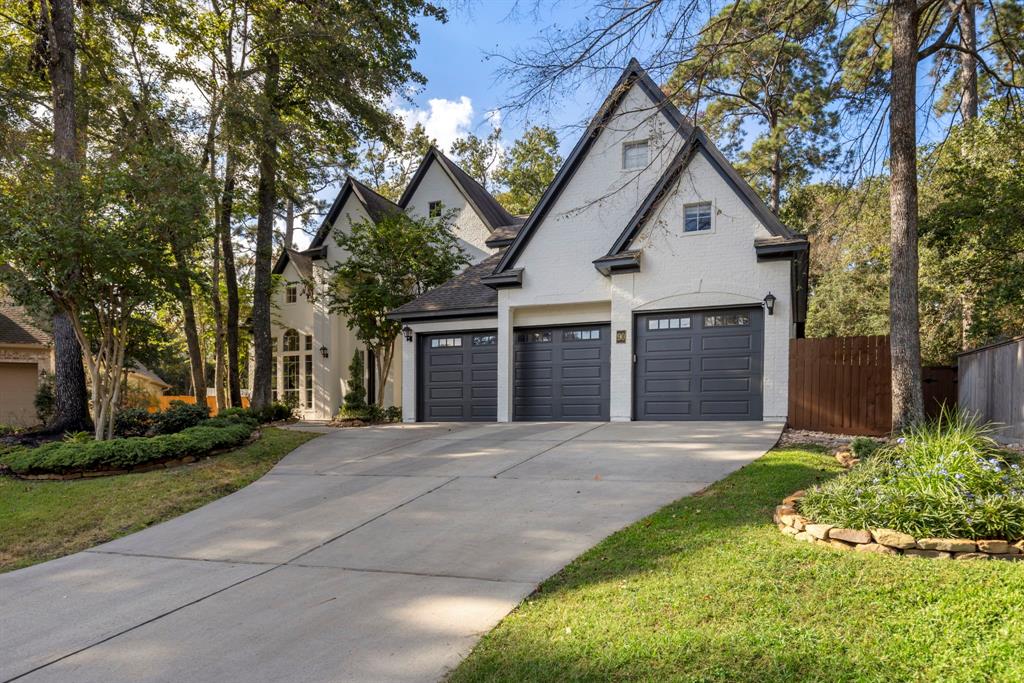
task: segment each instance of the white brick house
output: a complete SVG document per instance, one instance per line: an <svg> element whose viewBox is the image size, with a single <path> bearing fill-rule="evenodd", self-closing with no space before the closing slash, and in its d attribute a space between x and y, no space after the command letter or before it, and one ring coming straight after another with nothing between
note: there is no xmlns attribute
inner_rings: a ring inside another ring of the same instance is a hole
<svg viewBox="0 0 1024 683"><path fill-rule="evenodd" d="M473 264L482 261L508 242L507 233L522 221L510 215L482 187L436 149L430 149L397 204L389 200L354 179L347 178L307 250L285 250L272 270L282 280L273 295L272 318L273 361L272 390L273 400L290 400L297 404L299 415L306 419L329 419L336 414L350 383L348 368L355 352L363 355L367 370L363 379L372 399L375 380L371 355L348 328L344 317L328 311L325 294L329 268L347 257L335 239L336 229L347 233L354 224L368 220L378 220L389 212L405 211L423 217L433 210L455 213L451 228ZM399 405L403 394L402 353L398 353L385 387L384 406Z"/></svg>
<svg viewBox="0 0 1024 683"><path fill-rule="evenodd" d="M690 125L634 60L627 68L525 224L494 232L489 245L502 247L451 280L391 314L404 322L401 392L404 420L676 420L737 419L781 421L787 419L788 339L802 335L806 304L807 240L786 228L738 175L702 131Z"/></svg>

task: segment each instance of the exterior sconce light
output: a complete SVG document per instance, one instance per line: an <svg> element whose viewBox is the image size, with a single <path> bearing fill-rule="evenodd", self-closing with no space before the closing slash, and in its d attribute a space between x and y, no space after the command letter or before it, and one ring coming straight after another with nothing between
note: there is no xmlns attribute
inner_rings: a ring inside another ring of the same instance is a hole
<svg viewBox="0 0 1024 683"><path fill-rule="evenodd" d="M413 330L407 325L402 328L402 332L404 336L405 341L409 342L413 342Z"/></svg>
<svg viewBox="0 0 1024 683"><path fill-rule="evenodd" d="M329 353L328 348L324 345L322 345L319 350L323 358L326 359L329 357Z"/></svg>
<svg viewBox="0 0 1024 683"><path fill-rule="evenodd" d="M776 299L776 298L770 291L765 297L763 301L766 309L769 316L773 315Z"/></svg>

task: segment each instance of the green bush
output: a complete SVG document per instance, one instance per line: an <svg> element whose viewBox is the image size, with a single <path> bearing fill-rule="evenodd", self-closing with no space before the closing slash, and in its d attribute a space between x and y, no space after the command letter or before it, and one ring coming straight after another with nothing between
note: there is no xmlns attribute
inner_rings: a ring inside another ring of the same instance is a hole
<svg viewBox="0 0 1024 683"><path fill-rule="evenodd" d="M393 406L384 409L375 404L369 404L360 409L356 409L343 406L339 411L337 415L337 419L356 419L371 423L388 422L396 422L401 420L401 407Z"/></svg>
<svg viewBox="0 0 1024 683"><path fill-rule="evenodd" d="M349 374L348 389L344 396L342 410L348 413L357 413L367 408L367 394L363 379L365 369L362 350L356 350L348 367Z"/></svg>
<svg viewBox="0 0 1024 683"><path fill-rule="evenodd" d="M402 411L401 406L391 406L384 410L384 419L388 422L400 422L402 418Z"/></svg>
<svg viewBox="0 0 1024 683"><path fill-rule="evenodd" d="M940 418L908 431L892 445L880 449L848 473L810 490L798 505L804 515L817 522L852 528L891 528L919 537L999 538L1013 541L1024 537L1024 470L1017 459L1000 451L987 434L988 428L976 424L963 414L944 411Z"/></svg>
<svg viewBox="0 0 1024 683"><path fill-rule="evenodd" d="M202 405L183 402L179 400L171 401L167 409L154 414L153 419L157 432L161 434L173 434L197 425L209 417L209 407L204 401Z"/></svg>
<svg viewBox="0 0 1024 683"><path fill-rule="evenodd" d="M284 403L275 402L265 406L259 410L251 410L251 413L259 423L266 423L280 421L289 419L293 417L293 409Z"/></svg>
<svg viewBox="0 0 1024 683"><path fill-rule="evenodd" d="M882 443L874 439L868 437L858 436L852 440L850 447L851 451L856 458L865 459L869 457L882 447Z"/></svg>
<svg viewBox="0 0 1024 683"><path fill-rule="evenodd" d="M125 408L115 412L114 421L114 435L120 437L145 436L153 426L153 414L142 408Z"/></svg>
<svg viewBox="0 0 1024 683"><path fill-rule="evenodd" d="M200 425L185 429L177 433L150 437L133 437L103 441L78 442L74 441L54 442L32 449L19 449L0 456L0 464L5 465L18 474L63 473L115 469L124 469L143 464L192 456L199 457L215 450L238 446L248 438L255 426L253 420L236 417L220 417Z"/></svg>

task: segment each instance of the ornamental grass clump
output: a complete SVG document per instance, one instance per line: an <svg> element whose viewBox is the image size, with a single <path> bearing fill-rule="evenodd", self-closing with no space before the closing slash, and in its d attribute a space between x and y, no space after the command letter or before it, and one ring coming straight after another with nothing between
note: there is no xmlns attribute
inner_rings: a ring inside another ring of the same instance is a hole
<svg viewBox="0 0 1024 683"><path fill-rule="evenodd" d="M1024 470L1018 458L1000 450L988 434L990 428L978 424L960 412L944 410L940 417L908 431L891 444L879 450L848 473L811 489L799 503L801 513L816 522L848 528L890 528L918 537L929 537L1018 540L1024 537Z"/></svg>

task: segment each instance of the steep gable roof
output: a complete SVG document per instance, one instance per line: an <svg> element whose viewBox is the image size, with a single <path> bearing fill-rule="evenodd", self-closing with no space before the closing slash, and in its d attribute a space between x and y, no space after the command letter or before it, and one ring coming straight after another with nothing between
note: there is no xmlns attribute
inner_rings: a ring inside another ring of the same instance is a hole
<svg viewBox="0 0 1024 683"><path fill-rule="evenodd" d="M412 179L399 200L398 205L403 209L407 209L408 205L427 172L432 162L437 162L459 191L466 199L490 231L514 224L516 220L484 187L436 148L431 146L425 155Z"/></svg>
<svg viewBox="0 0 1024 683"><path fill-rule="evenodd" d="M399 320L453 316L465 317L469 315L493 315L497 309L498 292L481 281L492 271L502 253L498 252L471 266L447 281L389 313L387 317Z"/></svg>
<svg viewBox="0 0 1024 683"><path fill-rule="evenodd" d="M670 183L665 176L678 175L693 156L692 151L685 151L692 144L694 149L703 152L711 164L739 196L771 234L783 237L793 237L794 233L782 223L726 159L701 129L692 125L669 99L634 58L630 61L607 97L512 243L495 270L495 276L512 269L536 228L540 224L575 173L598 137L615 114L622 101L634 85L638 86L681 136L689 141L666 168L661 179L657 182L637 213L609 251L609 257L628 248L627 232L635 234Z"/></svg>
<svg viewBox="0 0 1024 683"><path fill-rule="evenodd" d="M50 344L52 340L51 335L37 326L25 308L14 304L8 301L0 301L0 344L8 344L46 346Z"/></svg>
<svg viewBox="0 0 1024 683"><path fill-rule="evenodd" d="M283 251L273 269L273 274L281 274L288 263L295 255L304 253L308 256L314 256L310 252L314 252L321 247L328 236L349 197L353 197L357 200L373 221L378 221L387 214L401 211L400 207L393 202L352 177L347 176L328 212L318 229L308 248L303 252L287 249ZM301 266L296 259L296 265Z"/></svg>

